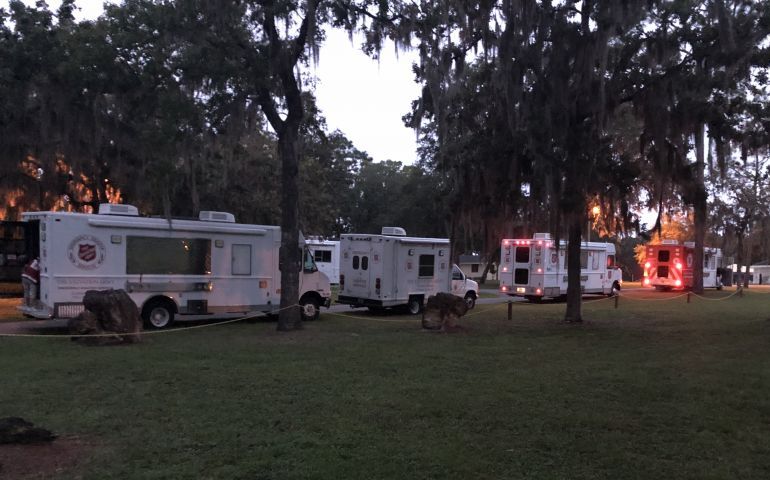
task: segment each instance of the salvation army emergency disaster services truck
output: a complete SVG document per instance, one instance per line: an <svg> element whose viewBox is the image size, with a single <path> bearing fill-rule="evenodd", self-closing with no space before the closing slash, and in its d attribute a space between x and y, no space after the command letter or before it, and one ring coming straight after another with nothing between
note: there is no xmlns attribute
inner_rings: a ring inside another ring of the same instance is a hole
<svg viewBox="0 0 770 480"><path fill-rule="evenodd" d="M404 229L397 227L383 227L381 234L342 234L340 241L340 291L337 302L355 307L366 307L374 311L395 307L406 306L410 314L419 313L428 297L439 292L447 292L464 298L469 308L473 308L478 294L478 283L466 278L459 268L452 266L452 276L450 280L450 243L448 239L407 237Z"/></svg>
<svg viewBox="0 0 770 480"><path fill-rule="evenodd" d="M643 270L643 286L652 287L659 291L686 289L692 288L694 279L694 260L695 246L694 242L687 242L681 243L676 240L664 239L658 244L650 244L645 247L645 256L642 264ZM723 256L720 248L703 247L703 287L710 288L722 289L721 279L717 274L718 270L722 265Z"/></svg>
<svg viewBox="0 0 770 480"><path fill-rule="evenodd" d="M280 307L279 249L281 240L280 227L244 224L238 224L231 213L202 211L197 221L139 216L136 207L130 205L102 204L98 214L55 212L32 212L23 214L23 220L37 225L39 233L40 288L36 307L21 309L26 315L37 318L67 318L77 316L83 309L82 300L86 290L124 289L137 305L145 322L151 327L164 328L175 320L236 317L248 313L276 313ZM309 252L305 249L303 268L300 275L300 302L303 320L318 319L320 306L329 306L331 295L328 278L317 269Z"/></svg>
<svg viewBox="0 0 770 480"><path fill-rule="evenodd" d="M503 239L501 245L501 260L499 272L500 284L500 291L511 296L521 296L533 302L547 298L556 298L567 294L568 274L566 259L567 242L562 241L558 250L549 233L537 233L530 239ZM615 244L598 242L581 242L581 287L584 293L612 295L620 291L622 283L621 270L615 265Z"/></svg>

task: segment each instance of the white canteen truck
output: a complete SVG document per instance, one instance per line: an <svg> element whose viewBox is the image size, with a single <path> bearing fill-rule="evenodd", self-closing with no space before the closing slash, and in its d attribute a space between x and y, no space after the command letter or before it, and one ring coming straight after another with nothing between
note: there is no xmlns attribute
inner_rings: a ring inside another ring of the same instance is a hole
<svg viewBox="0 0 770 480"><path fill-rule="evenodd" d="M36 318L68 318L76 316L83 310L82 300L86 290L124 289L137 305L146 324L151 327L164 328L176 320L197 320L209 318L230 318L259 312L276 313L280 309L281 277L279 269L280 227L235 223L234 215L224 212L201 211L198 220L172 219L140 216L134 205L102 204L98 214L58 212L31 212L23 214L23 221L29 222L39 237L37 243L41 269L39 295L34 307L21 309L24 314ZM309 251L304 250L299 292L302 317L306 320L318 319L320 306L329 307L331 296L329 279L316 268Z"/></svg>
<svg viewBox="0 0 770 480"><path fill-rule="evenodd" d="M375 311L387 308L406 306L410 314L419 313L428 297L439 292L451 293L464 298L470 308L474 307L478 292L478 283L466 278L456 266L450 265L450 244L449 239L412 237L407 237L404 229L397 227L383 227L381 234L344 234L340 240L340 292L337 302L355 307L366 307ZM452 277L450 280L450 268L452 268Z"/></svg>
<svg viewBox="0 0 770 480"><path fill-rule="evenodd" d="M567 243L563 241L558 249L549 233L536 233L532 239L503 239L501 243L501 259L499 272L500 284L500 291L511 296L520 296L534 302L541 300L545 297L556 298L567 295L568 275L566 257ZM613 295L620 291L622 283L621 270L616 266L615 255L615 245L611 243L595 242L581 242L580 259L581 267L580 278L582 293Z"/></svg>
<svg viewBox="0 0 770 480"><path fill-rule="evenodd" d="M340 242L337 240L330 240L314 237L307 237L305 240L308 248L312 254L317 268L327 276L331 284L339 284L339 268Z"/></svg>

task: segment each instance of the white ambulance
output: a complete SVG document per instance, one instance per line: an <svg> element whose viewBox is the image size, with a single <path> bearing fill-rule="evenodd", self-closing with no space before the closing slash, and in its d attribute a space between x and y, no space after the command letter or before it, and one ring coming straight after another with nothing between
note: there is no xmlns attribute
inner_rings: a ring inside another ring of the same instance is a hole
<svg viewBox="0 0 770 480"><path fill-rule="evenodd" d="M281 240L280 227L236 223L233 214L222 212L200 212L198 221L139 216L136 207L129 205L102 204L97 215L60 212L23 213L23 220L37 226L40 263L41 267L39 297L36 307L21 309L26 315L37 318L67 318L76 316L83 310L82 299L87 290L124 289L135 302L148 326L163 329L175 320L236 317L243 314L259 312L276 313L280 307L279 249ZM328 278L317 269L309 252L305 250L303 266L300 276L300 301L304 320L318 319L320 306L329 306L331 295Z"/></svg>
<svg viewBox="0 0 770 480"><path fill-rule="evenodd" d="M331 284L339 284L339 268L340 242L337 240L328 240L316 237L306 237L306 244L314 258L315 263L319 270L328 277Z"/></svg>
<svg viewBox="0 0 770 480"><path fill-rule="evenodd" d="M567 244L564 240L558 250L549 233L536 233L532 239L503 239L501 246L501 261L499 273L500 283L500 291L511 296L522 296L533 302L545 298L556 298L566 295L568 283L566 257ZM581 242L581 288L584 293L612 295L620 291L622 283L621 271L615 264L615 244L596 242Z"/></svg>
<svg viewBox="0 0 770 480"><path fill-rule="evenodd" d="M448 239L412 237L407 237L404 229L397 227L383 227L381 234L347 234L341 236L340 245L341 254L340 267L340 292L337 302L355 307L366 307L375 311L393 307L406 306L411 314L419 313L428 297L439 292L452 293L463 298L471 309L474 305L478 294L478 283L466 278L456 266L452 266L452 276L450 280L450 243Z"/></svg>

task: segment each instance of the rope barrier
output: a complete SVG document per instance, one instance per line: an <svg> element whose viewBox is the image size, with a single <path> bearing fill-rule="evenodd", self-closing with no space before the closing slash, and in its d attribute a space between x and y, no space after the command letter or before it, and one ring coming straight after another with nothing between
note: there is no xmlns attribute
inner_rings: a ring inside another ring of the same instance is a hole
<svg viewBox="0 0 770 480"><path fill-rule="evenodd" d="M191 330L219 326L238 322L255 318L267 317L269 314L262 312L258 313L244 316L233 319L193 326L158 330L148 330L139 332L88 334L22 334L0 333L0 338L4 337L23 338L78 338L94 338L117 337L136 335L140 336L183 332ZM288 309L300 306L299 304L294 304L278 310L271 314L275 314Z"/></svg>
<svg viewBox="0 0 770 480"><path fill-rule="evenodd" d="M741 290L736 290L736 291L726 296L725 296L718 298L711 298L691 292L691 295L698 298L705 300L714 301L721 301L726 300L734 296L741 294Z"/></svg>

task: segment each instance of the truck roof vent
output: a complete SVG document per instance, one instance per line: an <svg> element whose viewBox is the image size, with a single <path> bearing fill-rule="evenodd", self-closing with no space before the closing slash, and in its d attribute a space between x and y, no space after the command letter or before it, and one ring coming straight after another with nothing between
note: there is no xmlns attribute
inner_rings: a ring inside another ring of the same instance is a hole
<svg viewBox="0 0 770 480"><path fill-rule="evenodd" d="M551 237L550 233L535 233L533 238L536 239L551 239Z"/></svg>
<svg viewBox="0 0 770 480"><path fill-rule="evenodd" d="M382 227L381 235L398 236L406 236L406 230L400 227Z"/></svg>
<svg viewBox="0 0 770 480"><path fill-rule="evenodd" d="M679 243L678 240L670 239L663 239L661 242L661 244L666 245L676 245Z"/></svg>
<svg viewBox="0 0 770 480"><path fill-rule="evenodd" d="M687 241L689 242L684 242L684 246L688 248L695 248L695 242Z"/></svg>
<svg viewBox="0 0 770 480"><path fill-rule="evenodd" d="M138 210L135 206L131 205L123 204L116 204L104 203L99 205L98 214L103 215L114 215L135 216L139 216Z"/></svg>
<svg viewBox="0 0 770 480"><path fill-rule="evenodd" d="M227 212L205 211L201 211L199 214L199 220L204 221L218 222L235 223L235 218L233 214Z"/></svg>

